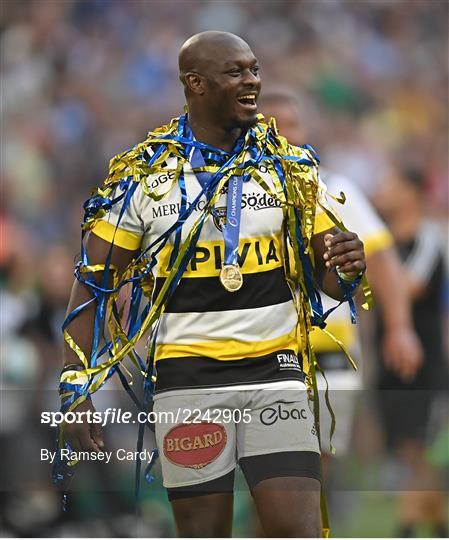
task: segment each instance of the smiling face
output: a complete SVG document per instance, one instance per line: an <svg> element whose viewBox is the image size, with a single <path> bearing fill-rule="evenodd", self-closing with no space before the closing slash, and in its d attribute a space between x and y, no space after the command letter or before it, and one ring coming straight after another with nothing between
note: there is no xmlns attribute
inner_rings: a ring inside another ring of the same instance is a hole
<svg viewBox="0 0 449 540"><path fill-rule="evenodd" d="M205 80L204 91L204 104L224 128L231 129L237 127L246 128L255 124L257 120L257 99L260 92L261 84L259 73L259 68L257 60L248 46L246 44L239 46L229 47L211 64L204 76Z"/></svg>
<svg viewBox="0 0 449 540"><path fill-rule="evenodd" d="M248 45L240 38L231 34L215 32L209 32L195 36L184 45L180 55L180 66L181 78L186 88L186 94L189 105L189 109L194 108L197 114L214 122L214 124L226 130L232 130L236 128L245 129L257 123L257 100L261 86L258 62Z"/></svg>

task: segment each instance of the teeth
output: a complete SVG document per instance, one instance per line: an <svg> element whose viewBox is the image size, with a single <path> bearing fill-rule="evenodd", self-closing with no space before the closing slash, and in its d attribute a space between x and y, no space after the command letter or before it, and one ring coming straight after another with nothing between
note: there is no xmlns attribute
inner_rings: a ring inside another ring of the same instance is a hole
<svg viewBox="0 0 449 540"><path fill-rule="evenodd" d="M255 94L250 94L242 96L241 96L237 98L237 100L243 103L246 101L249 101L253 103L251 104L255 104L256 96Z"/></svg>

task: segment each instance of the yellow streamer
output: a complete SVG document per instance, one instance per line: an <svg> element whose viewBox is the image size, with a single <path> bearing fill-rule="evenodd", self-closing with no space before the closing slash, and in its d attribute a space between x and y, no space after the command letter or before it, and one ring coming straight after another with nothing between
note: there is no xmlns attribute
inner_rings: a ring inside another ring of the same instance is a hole
<svg viewBox="0 0 449 540"><path fill-rule="evenodd" d="M247 157L245 151L241 152L232 164L226 168L214 194L196 220L179 250L169 275L157 297L153 299L150 310L133 338L129 339L120 319L125 311L125 304L115 313L112 307L117 305L120 291L110 294L107 312L107 323L112 343L112 356L95 367L90 367L86 356L66 330L64 337L69 346L79 357L85 369L77 373L77 377L86 376L93 380L89 393L94 393L103 383L111 367L129 357L134 365L140 367L132 351L138 341L159 319L165 308L164 298L174 279L180 264L199 228L203 218L207 219L230 178L236 174L249 174L271 198L279 201L284 213L284 223L290 238L285 237L283 246L285 275L293 296L298 316L297 337L301 344L301 352L309 389L315 393L317 430L319 434L319 411L313 350L309 338L311 326L309 301L305 284L304 273L299 256L299 249L295 233L295 209L299 207L305 250L313 261L311 242L318 205L341 230L346 230L340 219L319 201L318 162L310 150L289 145L286 139L278 134L274 118L267 123L261 114L254 129L256 148L265 150L266 155L293 156L309 161L311 165L301 164L292 160L281 159L280 163L286 180L285 193L272 162L266 161L267 169L274 183L274 190L270 188L256 168L243 166ZM178 119L174 119L167 125L163 126L148 134L147 138L129 151L120 154L111 159L108 176L102 186L92 194L109 199L122 179L127 178L140 184L145 195L156 201L166 197L178 181L186 160L182 155L183 145L174 139L178 129ZM137 265L134 260L120 276L116 267L110 266L113 273L114 289L123 280L137 272L142 273L149 260L142 258ZM150 189L146 181L150 174L175 173L164 193L157 193ZM160 143L166 145L166 149L149 167L145 160L152 148ZM149 273L140 283L143 293L150 299L154 289L154 278ZM101 208L82 226L86 230L90 229L105 216L105 211ZM365 277L362 282L366 308L372 305L372 295ZM323 533L327 538L329 530L324 496L322 496ZM82 267L81 272L101 272L106 265L96 264ZM341 342L325 330L336 342L346 355L355 370L355 364ZM220 168L216 165L208 165L194 170L214 173ZM85 396L80 396L68 409L73 409L85 400ZM344 194L340 194L338 201L344 203ZM170 167L168 160L172 160L177 165ZM60 442L64 441L62 428Z"/></svg>

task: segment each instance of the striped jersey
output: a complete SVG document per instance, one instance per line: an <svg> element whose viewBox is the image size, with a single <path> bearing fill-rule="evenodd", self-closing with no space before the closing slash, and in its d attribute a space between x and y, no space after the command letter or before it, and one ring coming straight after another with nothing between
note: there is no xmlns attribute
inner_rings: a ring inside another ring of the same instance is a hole
<svg viewBox="0 0 449 540"><path fill-rule="evenodd" d="M158 324L156 342L157 392L186 388L229 386L242 383L249 384L288 379L303 380L304 376L298 355L297 312L284 271L283 210L280 203L269 195L255 179L251 178L243 183L238 259L243 277L243 286L236 292L226 292L219 280L224 254L223 227L226 217L227 188L222 192L213 212L207 219L202 229L192 258L180 282L167 304ZM180 213L182 196L181 187L176 183L168 190L173 177L170 172L147 176L146 187L157 195L166 194L159 200L151 199L139 183L116 229L121 209L118 204L92 228L94 234L125 249L145 249L177 221ZM169 265L174 243L173 235L157 256L157 263L153 271L155 279L154 295L161 289L169 273ZM185 195L188 205L196 200L202 188L190 165L184 162ZM182 242L186 237L207 201L204 196L197 201L196 207L182 228ZM318 233L333 227L333 223L318 206L313 232ZM268 186L275 192L274 180L262 163L258 171ZM167 168L176 168L177 157L169 157ZM324 205L324 186L320 185L320 196Z"/></svg>

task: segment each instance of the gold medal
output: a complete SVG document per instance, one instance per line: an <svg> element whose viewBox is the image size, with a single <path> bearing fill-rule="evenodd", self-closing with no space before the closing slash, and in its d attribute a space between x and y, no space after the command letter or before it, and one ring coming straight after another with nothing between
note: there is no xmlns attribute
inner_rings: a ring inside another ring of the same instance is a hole
<svg viewBox="0 0 449 540"><path fill-rule="evenodd" d="M238 265L224 265L221 270L219 278L221 283L226 290L230 292L234 292L238 290L242 287L243 282L243 278L242 274Z"/></svg>

